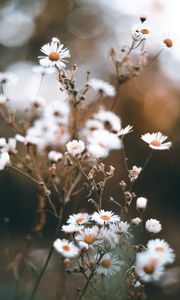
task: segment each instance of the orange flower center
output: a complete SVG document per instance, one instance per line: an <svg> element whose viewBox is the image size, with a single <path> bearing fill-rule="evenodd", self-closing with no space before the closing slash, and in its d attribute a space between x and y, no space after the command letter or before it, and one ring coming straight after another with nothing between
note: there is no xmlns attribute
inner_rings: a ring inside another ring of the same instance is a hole
<svg viewBox="0 0 180 300"><path fill-rule="evenodd" d="M86 221L86 219L82 217L79 217L76 221L77 224L79 224L85 221Z"/></svg>
<svg viewBox="0 0 180 300"><path fill-rule="evenodd" d="M170 48L173 46L173 41L170 39L168 38L163 41L166 46Z"/></svg>
<svg viewBox="0 0 180 300"><path fill-rule="evenodd" d="M160 252L164 252L166 250L164 248L159 246L160 247L156 247L155 250L155 251Z"/></svg>
<svg viewBox="0 0 180 300"><path fill-rule="evenodd" d="M106 215L102 215L100 218L104 221L109 221L110 219L110 217Z"/></svg>
<svg viewBox="0 0 180 300"><path fill-rule="evenodd" d="M64 251L70 251L71 247L70 249L70 246L67 245L63 245L62 248Z"/></svg>
<svg viewBox="0 0 180 300"><path fill-rule="evenodd" d="M150 144L154 146L158 146L157 147L161 145L161 142L158 140L153 140Z"/></svg>
<svg viewBox="0 0 180 300"><path fill-rule="evenodd" d="M51 61L58 61L60 57L59 53L55 52L51 52L48 56Z"/></svg>
<svg viewBox="0 0 180 300"><path fill-rule="evenodd" d="M95 239L92 235L85 235L84 238L84 242L90 245L91 243L92 245Z"/></svg>
<svg viewBox="0 0 180 300"><path fill-rule="evenodd" d="M142 28L140 31L141 33L147 35L145 34L149 34L149 30L145 28Z"/></svg>
<svg viewBox="0 0 180 300"><path fill-rule="evenodd" d="M101 260L101 266L105 268L109 268L112 264L112 261L109 259L105 259Z"/></svg>
<svg viewBox="0 0 180 300"><path fill-rule="evenodd" d="M72 146L72 150L76 151L77 149L78 151L78 146Z"/></svg>
<svg viewBox="0 0 180 300"><path fill-rule="evenodd" d="M143 269L145 273L149 274L153 274L155 270L155 264L153 263L151 264L145 265Z"/></svg>

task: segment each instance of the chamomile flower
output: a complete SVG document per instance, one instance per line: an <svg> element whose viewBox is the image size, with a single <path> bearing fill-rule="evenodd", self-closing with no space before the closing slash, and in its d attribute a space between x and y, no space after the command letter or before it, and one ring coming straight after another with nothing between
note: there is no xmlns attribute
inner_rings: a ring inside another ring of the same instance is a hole
<svg viewBox="0 0 180 300"><path fill-rule="evenodd" d="M97 223L97 224L101 225L113 223L118 222L120 221L120 217L112 212L113 211L104 211L103 209L101 210L97 211L99 212L94 212L92 215L91 219Z"/></svg>
<svg viewBox="0 0 180 300"><path fill-rule="evenodd" d="M78 243L80 247L88 249L88 248L92 248L97 242L103 238L99 228L98 226L95 226L91 227L85 228L81 230L79 230L79 233L75 238Z"/></svg>
<svg viewBox="0 0 180 300"><path fill-rule="evenodd" d="M61 230L68 234L71 234L83 229L83 226L79 226L76 224L69 224L67 225L63 225Z"/></svg>
<svg viewBox="0 0 180 300"><path fill-rule="evenodd" d="M84 151L85 147L85 145L83 141L79 140L71 140L73 141L69 141L66 145L68 153L72 155L73 156L75 156L82 153Z"/></svg>
<svg viewBox="0 0 180 300"><path fill-rule="evenodd" d="M82 225L88 222L90 218L90 215L87 213L76 213L78 214L74 214L70 215L67 221L68 224L75 225Z"/></svg>
<svg viewBox="0 0 180 300"><path fill-rule="evenodd" d="M160 232L162 228L161 224L158 220L154 219L150 218L152 219L147 220L145 224L145 227L148 232L153 233L153 234L158 233Z"/></svg>
<svg viewBox="0 0 180 300"><path fill-rule="evenodd" d="M154 281L158 281L161 277L162 276L164 271L164 267L162 262L160 256L156 255L155 253L151 253L147 251L143 251L145 252L138 253L136 256L136 260L135 267L136 272L143 281L147 282Z"/></svg>
<svg viewBox="0 0 180 300"><path fill-rule="evenodd" d="M60 240L62 239L56 239L53 245L56 251L62 255L63 256L67 258L71 258L76 257L79 253L79 248L72 242L67 241L69 240L64 239Z"/></svg>
<svg viewBox="0 0 180 300"><path fill-rule="evenodd" d="M122 264L119 260L117 256L114 256L110 253L106 253L100 260L96 269L96 273L102 275L104 275L106 277L110 277L116 274L120 271Z"/></svg>
<svg viewBox="0 0 180 300"><path fill-rule="evenodd" d="M59 42L61 41L57 40L54 40L54 39L50 42L52 43L48 43L41 47L40 51L44 53L47 56L39 56L39 63L44 67L52 67L56 66L61 69L65 68L66 66L65 62L67 62L66 58L68 58L70 57L70 53L68 49L63 47L65 46Z"/></svg>
<svg viewBox="0 0 180 300"><path fill-rule="evenodd" d="M151 252L151 253L155 253L161 256L161 260L162 260L164 264L169 263L173 263L175 258L175 255L173 250L165 240L157 239L153 239L155 240L149 240L147 246L147 250Z"/></svg>
<svg viewBox="0 0 180 300"><path fill-rule="evenodd" d="M93 89L98 91L104 94L105 95L112 97L116 95L115 87L110 84L109 83L104 81L100 79L93 78L89 80L88 83Z"/></svg>
<svg viewBox="0 0 180 300"><path fill-rule="evenodd" d="M149 147L155 150L169 150L172 145L172 143L170 142L165 142L164 144L164 141L166 141L168 137L163 135L161 132L156 132L158 133L151 133L153 134L147 133L141 136L141 139L150 145L149 146Z"/></svg>

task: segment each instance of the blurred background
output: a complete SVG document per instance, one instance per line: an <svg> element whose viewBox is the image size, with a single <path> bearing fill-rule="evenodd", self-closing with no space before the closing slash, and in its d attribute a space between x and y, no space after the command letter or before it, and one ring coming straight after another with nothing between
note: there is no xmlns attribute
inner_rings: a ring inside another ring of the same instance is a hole
<svg viewBox="0 0 180 300"><path fill-rule="evenodd" d="M148 23L152 29L153 34L147 45L149 53L153 56L157 53L159 45L164 37L172 37L175 47L163 51L160 57L137 77L122 86L117 113L121 116L123 125L133 125L134 131L125 141L126 149L129 165L142 166L148 154L146 145L140 141L140 135L147 132L162 131L174 143L171 150L155 154L135 188L136 195L147 197L149 201L146 217L159 219L162 223L163 229L161 234L175 250L177 257L175 265L170 271L171 279L166 287L149 285L147 289L148 299L180 299L180 238L179 234L180 222L180 118L180 4L179 0L110 0L13 0L0 0L0 71L10 70L16 73L19 77L16 87L8 88L7 93L15 109L22 110L32 98L34 87L37 83L30 66L37 64L41 46L51 40L52 37L57 37L70 49L72 57L69 65L78 64L78 81L84 78L86 70L90 70L93 76L114 83L114 69L108 55L111 47L119 48L130 43L131 37L130 33L133 26L139 22L139 16L146 14ZM34 214L37 206L36 187L20 176L15 175L12 171L0 172L0 230L1 234L0 251L2 267L0 273L0 299L7 300L13 299L13 283L11 283L12 275L4 272L3 259L4 247L13 247L14 254L22 249L25 236L32 226ZM123 178L124 172L121 154L113 151L106 162L118 167L113 183L117 183ZM45 234L37 242L41 248L48 245L55 221L50 219L49 225L45 230ZM46 96L55 99L58 95L58 91L53 89L54 85L53 76L45 86ZM4 137L8 131L6 127L1 121L0 136ZM118 187L112 192L118 196L119 191ZM12 291L8 288L11 284Z"/></svg>

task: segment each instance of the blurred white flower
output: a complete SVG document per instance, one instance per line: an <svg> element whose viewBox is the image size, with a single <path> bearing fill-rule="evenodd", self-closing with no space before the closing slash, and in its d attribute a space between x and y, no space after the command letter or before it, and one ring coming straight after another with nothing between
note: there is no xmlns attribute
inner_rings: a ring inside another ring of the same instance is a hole
<svg viewBox="0 0 180 300"><path fill-rule="evenodd" d="M118 257L114 255L113 257L112 253L107 253L103 255L103 256L100 260L98 265L96 269L96 273L108 277L112 276L116 274L120 271L122 264L122 262L120 262Z"/></svg>
<svg viewBox="0 0 180 300"><path fill-rule="evenodd" d="M90 218L90 215L87 213L77 213L79 214L74 214L70 215L67 221L67 223L71 224L72 225L82 225L88 222Z"/></svg>
<svg viewBox="0 0 180 300"><path fill-rule="evenodd" d="M93 78L89 80L88 83L93 89L98 91L103 94L107 96L113 97L116 94L115 87L110 84L109 83L104 81L100 79Z"/></svg>
<svg viewBox="0 0 180 300"><path fill-rule="evenodd" d="M62 239L56 239L53 245L56 251L62 255L63 256L67 258L72 258L76 257L79 253L79 249L74 243L67 241L69 240L64 239L60 240Z"/></svg>
<svg viewBox="0 0 180 300"><path fill-rule="evenodd" d="M54 152L53 150L49 152L48 155L48 159L52 161L57 163L58 162L62 159L63 155L62 153L55 151Z"/></svg>
<svg viewBox="0 0 180 300"><path fill-rule="evenodd" d="M139 197L138 199L137 197L136 204L136 208L139 210L144 210L145 209L147 205L147 201L149 201L147 199L143 197Z"/></svg>
<svg viewBox="0 0 180 300"><path fill-rule="evenodd" d="M175 259L175 255L173 250L165 240L155 239L153 240L149 240L147 244L147 250L151 252L151 253L155 253L161 257L161 261L165 264L169 263L173 263Z"/></svg>
<svg viewBox="0 0 180 300"><path fill-rule="evenodd" d="M73 141L69 141L66 145L68 153L72 155L73 156L75 156L82 153L84 151L85 147L85 145L83 141L79 140L71 140Z"/></svg>
<svg viewBox="0 0 180 300"><path fill-rule="evenodd" d="M4 170L5 167L10 164L10 157L8 153L9 152L3 152L1 153L0 154L0 170Z"/></svg>
<svg viewBox="0 0 180 300"><path fill-rule="evenodd" d="M131 182L133 182L138 178L140 173L141 173L142 169L141 167L133 166L131 170L129 170L129 177Z"/></svg>
<svg viewBox="0 0 180 300"><path fill-rule="evenodd" d="M111 111L107 111L103 109L101 109L98 113L94 114L93 118L102 122L105 128L106 128L112 131L119 132L121 129L121 121L119 116L112 112Z"/></svg>

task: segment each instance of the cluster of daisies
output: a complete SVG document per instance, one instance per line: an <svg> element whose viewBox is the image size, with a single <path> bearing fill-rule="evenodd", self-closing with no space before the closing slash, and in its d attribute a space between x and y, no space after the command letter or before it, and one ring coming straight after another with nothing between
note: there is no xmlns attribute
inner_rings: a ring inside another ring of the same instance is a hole
<svg viewBox="0 0 180 300"><path fill-rule="evenodd" d="M122 247L117 246L124 240L125 242L127 236L143 221L139 218L133 218L130 224L121 220L119 216L111 211L104 211L103 209L92 214L84 213L79 213L70 215L67 221L67 224L62 226L61 229L67 238L61 239L56 239L54 243L54 248L64 259L67 267L77 263L83 267L88 271L93 269L93 272L108 277L120 273L122 267L125 263L125 259L122 255ZM157 239L151 239L148 243L146 249L136 254L135 263L135 269L138 277L143 281L154 281L159 279L163 275L165 265L173 262L175 258L175 254L168 244L168 243L163 240ZM161 229L160 221L152 219L146 221L145 227L148 232L152 234L158 233ZM147 203L147 198L139 197L136 202L136 206L138 210L144 210ZM126 240L126 245L128 248L129 246Z"/></svg>

